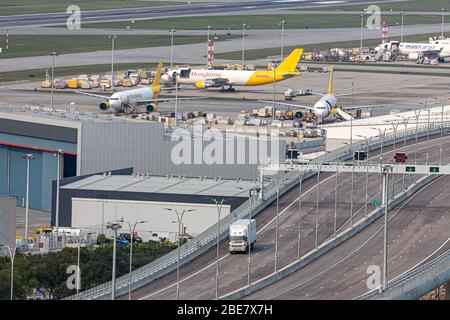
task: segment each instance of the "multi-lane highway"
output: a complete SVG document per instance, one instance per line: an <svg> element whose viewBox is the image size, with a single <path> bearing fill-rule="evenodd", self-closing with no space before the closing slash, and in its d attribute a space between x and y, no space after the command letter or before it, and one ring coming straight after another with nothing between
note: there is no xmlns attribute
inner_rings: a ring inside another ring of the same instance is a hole
<svg viewBox="0 0 450 320"><path fill-rule="evenodd" d="M382 258L380 251L382 243L379 239L380 222L376 222L349 241L338 247L324 256L325 262L315 261L313 267L302 268L285 280L284 285L274 285L254 294L255 298L274 298L278 297L305 298L301 285L295 287L286 295L282 292L290 285L304 278L304 271L317 282L310 282L322 289L316 291L319 298L353 298L364 292L362 279L367 279L363 265L370 263L379 264ZM431 254L450 236L448 233L450 218L447 211L430 206L445 200L445 178L434 183L433 192L422 191L402 207L391 210L392 227L390 231L391 239L390 254L396 267L391 269L390 277L405 271ZM300 254L303 255L315 247L315 220L316 214L319 222L318 235L319 244L333 235L334 224L336 175L332 174L321 174L321 181L317 192L315 177L303 183L301 219L300 223L301 229ZM278 217L278 269L296 260L298 255L299 188L295 188L280 199L280 213ZM215 289L215 252L209 252L182 268L180 290L182 299L214 299ZM251 257L251 281L255 281L273 272L275 255L274 244L276 210L275 203L257 216L258 241ZM243 255L228 255L226 242L220 246L221 257L220 262L219 296L225 295L247 284L247 257ZM176 297L175 274L172 273L134 292L134 299L172 299ZM351 189L351 175L340 173L338 178L337 227L343 228L349 225ZM355 175L353 216L355 222L365 213L365 175ZM417 161L425 161L427 144L424 140L416 146L412 142L408 147L409 159L414 159L417 155ZM339 279L333 279L328 282L320 282L323 272L328 272L327 276L332 277L334 270L325 270L335 264L339 266L338 271L347 270L335 289L330 289ZM379 197L380 183L378 175L368 175L369 201ZM430 141L430 159L438 159L440 140ZM356 272L360 272L358 291L352 279L349 284L343 280L351 274L349 268ZM450 149L450 142L447 138L443 143L443 149L447 160ZM401 191L402 177L397 175L395 188L396 192ZM343 260L365 241L367 248L362 248L351 255L351 259ZM384 159L391 159L393 155L392 151L385 150ZM417 215L416 219L411 215L404 219L405 212L412 211ZM414 204L425 204L429 207L411 209ZM370 252L372 259L356 254ZM407 251L401 244L407 242L412 247ZM407 176L406 185L413 181L413 177ZM368 212L374 209L373 205L368 205ZM407 259L410 255L414 255L415 259ZM372 152L372 157L377 157L376 152ZM317 211L316 200L320 200Z"/></svg>
<svg viewBox="0 0 450 320"><path fill-rule="evenodd" d="M295 9L314 6L319 7L325 5L330 5L330 1L302 0L291 0L287 1L271 0L259 0L258 2L254 1L218 2L176 5L157 7L149 7L82 11L82 23L89 22L112 21L136 19L162 18L188 16L195 16L209 14L228 14L236 12L242 13L248 11L255 12L259 10L280 10ZM65 24L69 15L64 12L59 13L53 13L31 14L11 16L0 16L0 27L15 27L35 25ZM345 0L338 3L340 4L367 3L372 3L372 0ZM377 1L380 2L390 2L388 1Z"/></svg>

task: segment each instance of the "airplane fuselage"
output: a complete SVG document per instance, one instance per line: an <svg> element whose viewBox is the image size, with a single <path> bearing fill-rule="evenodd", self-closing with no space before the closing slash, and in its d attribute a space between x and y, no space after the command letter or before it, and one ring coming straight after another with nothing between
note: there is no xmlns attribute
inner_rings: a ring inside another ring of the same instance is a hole
<svg viewBox="0 0 450 320"><path fill-rule="evenodd" d="M128 106L135 106L143 103L138 101L149 100L154 99L156 96L154 91L149 87L144 87L140 88L134 89L114 93L107 101L109 106L118 111L122 111Z"/></svg>
<svg viewBox="0 0 450 320"><path fill-rule="evenodd" d="M162 80L166 81L170 81L170 74L174 73L178 75L177 81L181 84L192 84L199 88L203 88L217 86L214 82L215 79L226 79L229 84L233 86L254 86L272 83L274 82L274 75L277 82L285 79L286 77L271 70L263 71L239 70L223 70L201 69L191 69L188 74L184 73L179 70L172 70L162 76Z"/></svg>
<svg viewBox="0 0 450 320"><path fill-rule="evenodd" d="M327 94L323 96L322 96L320 100L315 103L313 109L314 114L320 119L323 119L327 117L331 114L331 111L337 107L337 100L335 96L331 94Z"/></svg>

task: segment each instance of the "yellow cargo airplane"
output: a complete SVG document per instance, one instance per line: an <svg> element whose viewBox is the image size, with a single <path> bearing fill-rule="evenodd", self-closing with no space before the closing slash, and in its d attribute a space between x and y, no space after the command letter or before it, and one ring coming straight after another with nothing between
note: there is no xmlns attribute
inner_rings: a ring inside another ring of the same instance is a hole
<svg viewBox="0 0 450 320"><path fill-rule="evenodd" d="M203 69L179 68L170 70L161 76L161 81L174 83L176 76L176 81L181 84L193 84L197 89L201 89L211 87L221 87L223 91L225 86L229 86L228 91L234 91L233 86L255 86L269 84L274 82L274 75L276 82L301 75L296 70L297 65L303 52L303 49L298 48L293 50L287 58L278 65L275 70L259 70L255 71L247 70L225 70Z"/></svg>

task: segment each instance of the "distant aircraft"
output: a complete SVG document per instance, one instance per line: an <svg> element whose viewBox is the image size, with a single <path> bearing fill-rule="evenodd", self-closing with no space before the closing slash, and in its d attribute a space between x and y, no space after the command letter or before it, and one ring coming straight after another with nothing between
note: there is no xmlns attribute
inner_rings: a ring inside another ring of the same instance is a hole
<svg viewBox="0 0 450 320"><path fill-rule="evenodd" d="M235 91L234 86L255 86L273 83L275 74L276 82L301 75L295 70L303 52L303 49L296 48L275 70L258 70L254 71L250 70L225 70L203 69L179 68L174 70L170 70L166 73L162 75L162 81L173 83L175 78L179 84L192 84L198 89L202 89L212 87L218 87L225 91L224 87L226 86L230 87L226 91Z"/></svg>
<svg viewBox="0 0 450 320"><path fill-rule="evenodd" d="M176 100L173 98L157 99L161 91L160 82L161 72L163 64L163 60L160 60L155 77L152 84L149 86L123 91L115 93L110 96L105 96L82 91L76 91L76 93L95 97L105 100L99 104L100 110L105 111L112 108L117 112L131 113L135 111L137 106L144 105L147 112L153 112L158 111L158 103L172 101ZM192 98L178 98L178 100L192 100Z"/></svg>
<svg viewBox="0 0 450 320"><path fill-rule="evenodd" d="M337 107L337 97L346 96L350 95L353 93L333 94L333 66L331 66L329 70L330 75L328 85L328 90L327 94L323 94L319 93L311 92L312 94L321 96L320 100L317 101L313 106L292 104L290 103L274 102L278 105L287 106L292 108L305 109L314 113L315 116L321 121L329 116L333 113L337 113L345 120L350 120L354 118L351 115L344 111L355 110L364 108L368 108L383 107L380 105L354 106L345 106ZM261 102L273 104L273 101L258 100Z"/></svg>
<svg viewBox="0 0 450 320"><path fill-rule="evenodd" d="M445 58L450 56L450 42L442 40L438 40L432 41L430 39L429 43L409 43L405 42L393 41L386 43L381 44L376 47L375 50L378 53L390 50L396 50L398 55L405 56L412 60L416 60L422 57L426 57L432 59L437 59L441 61Z"/></svg>

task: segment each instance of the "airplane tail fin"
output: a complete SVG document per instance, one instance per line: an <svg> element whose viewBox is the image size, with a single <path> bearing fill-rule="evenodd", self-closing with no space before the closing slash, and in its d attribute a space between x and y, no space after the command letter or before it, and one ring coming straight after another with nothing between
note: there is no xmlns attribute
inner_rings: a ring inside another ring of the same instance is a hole
<svg viewBox="0 0 450 320"><path fill-rule="evenodd" d="M303 49L301 48L296 48L298 49L294 49L286 59L280 63L280 65L276 68L276 72L287 73L294 72L296 68L301 56L303 53Z"/></svg>
<svg viewBox="0 0 450 320"><path fill-rule="evenodd" d="M154 88L159 87L160 83L161 73L163 65L163 61L161 58L156 72L155 78L150 86L152 88Z"/></svg>
<svg viewBox="0 0 450 320"><path fill-rule="evenodd" d="M329 70L330 76L329 75L328 91L328 95L332 95L333 93L333 66L330 66Z"/></svg>

